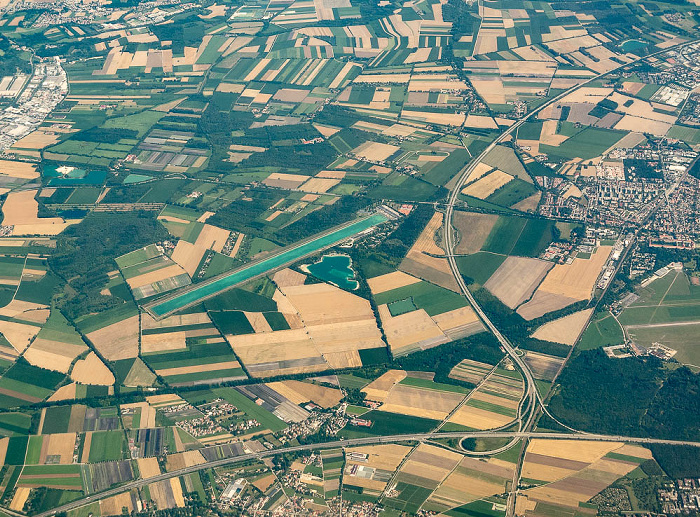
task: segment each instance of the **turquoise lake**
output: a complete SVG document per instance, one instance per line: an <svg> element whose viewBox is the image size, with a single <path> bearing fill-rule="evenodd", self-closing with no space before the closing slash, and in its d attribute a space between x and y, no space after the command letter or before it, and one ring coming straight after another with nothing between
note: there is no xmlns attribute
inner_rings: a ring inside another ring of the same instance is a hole
<svg viewBox="0 0 700 517"><path fill-rule="evenodd" d="M161 302L156 303L148 308L151 313L157 317L161 317L220 293L234 286L298 260L303 257L334 245L370 228L388 220L383 214L374 214L297 246L250 265L231 272L223 276Z"/></svg>
<svg viewBox="0 0 700 517"><path fill-rule="evenodd" d="M350 257L346 255L324 255L321 260L306 267L308 272L314 276L320 279L333 284L343 289L354 290L358 288L359 284L355 279L355 273L351 266L352 262Z"/></svg>

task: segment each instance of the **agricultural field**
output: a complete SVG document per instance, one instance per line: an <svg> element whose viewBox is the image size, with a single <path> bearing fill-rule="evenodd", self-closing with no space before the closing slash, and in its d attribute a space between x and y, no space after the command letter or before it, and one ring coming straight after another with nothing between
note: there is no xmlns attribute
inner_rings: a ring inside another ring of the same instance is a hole
<svg viewBox="0 0 700 517"><path fill-rule="evenodd" d="M273 311L249 313L225 311L213 313L215 321L249 373L255 377L275 376L276 372L299 373L362 366L362 356L373 350L385 348L380 332L368 301L353 294L329 284L304 284L306 275L301 274L286 282L282 280L266 303ZM276 274L274 278L279 279L290 276L283 271Z"/></svg>
<svg viewBox="0 0 700 517"><path fill-rule="evenodd" d="M677 351L670 363L629 358L619 374L643 376L668 404L643 406L645 380L616 386L606 404L628 399L646 417L620 434L695 440L700 303L697 210L700 144L698 2L559 3L544 1L440 1L282 0L274 2L0 2L0 515L64 514L62 505L79 499L86 504L64 512L70 517L105 517L124 514L379 515L504 516L515 493L515 515L538 517L606 513L597 501L624 484L633 509L661 513L655 488L682 463L682 477L697 478L696 459L686 451L656 464L649 449L617 442L545 439L555 422L520 409L534 387L551 408L567 392L566 373L573 363L597 360L602 372L614 361L595 348L632 341L644 347L661 342ZM543 436L516 442L490 436L493 430L541 429ZM470 437L403 438L434 432L478 433ZM581 420L600 423L608 416L602 410ZM583 378L568 393L589 392ZM499 332L511 342L522 361L500 340ZM336 441L317 450L297 446ZM654 367L668 377L651 379Z"/></svg>
<svg viewBox="0 0 700 517"><path fill-rule="evenodd" d="M461 429L465 428L478 430L504 427L515 419L519 402L523 392L523 381L518 372L497 368L487 376L481 385L470 394L466 403L462 406L451 416L443 430L447 431L456 426Z"/></svg>
<svg viewBox="0 0 700 517"><path fill-rule="evenodd" d="M141 353L144 361L156 374L169 384L178 385L189 385L246 379L246 376L227 342L219 332L207 313L191 313L180 316L173 316L157 321L147 315L142 316L141 331Z"/></svg>
<svg viewBox="0 0 700 517"><path fill-rule="evenodd" d="M370 284L392 355L404 355L416 350L429 348L480 332L484 330L475 313L462 297L451 291L398 271L370 279Z"/></svg>
<svg viewBox="0 0 700 517"><path fill-rule="evenodd" d="M572 511L618 479L635 470L639 465L652 458L650 451L642 447L615 442L578 442L564 441L557 443L544 439L539 439L531 441L526 453L522 476L528 483L537 486L524 491L524 505L527 509L525 515L541 515L545 512L561 512Z"/></svg>

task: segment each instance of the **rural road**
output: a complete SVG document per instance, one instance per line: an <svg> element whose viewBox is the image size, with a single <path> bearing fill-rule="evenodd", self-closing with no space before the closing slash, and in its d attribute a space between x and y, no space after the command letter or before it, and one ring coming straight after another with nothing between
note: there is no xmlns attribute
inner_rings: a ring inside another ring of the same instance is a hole
<svg viewBox="0 0 700 517"><path fill-rule="evenodd" d="M36 514L35 517L49 517L57 513L70 511L95 501L118 494L137 487L211 468L225 466L252 460L257 460L284 453L379 444L442 438L511 438L516 441L521 439L540 438L563 440L614 441L643 444L657 444L684 445L700 447L700 443L692 442L612 435L590 434L545 433L527 432L496 432L482 431L480 432L458 432L407 434L342 440L322 443L296 446L266 451L245 454L204 463L165 473L146 479L135 480L114 488L57 507L47 512Z"/></svg>

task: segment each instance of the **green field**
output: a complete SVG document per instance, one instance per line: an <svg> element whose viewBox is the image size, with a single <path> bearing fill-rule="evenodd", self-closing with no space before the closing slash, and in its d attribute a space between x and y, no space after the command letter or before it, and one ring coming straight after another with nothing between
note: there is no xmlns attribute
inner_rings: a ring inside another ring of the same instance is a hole
<svg viewBox="0 0 700 517"><path fill-rule="evenodd" d="M477 252L477 253L465 256L461 256L456 258L457 263L460 273L465 276L471 278L478 284L483 285L505 260L507 256L486 252Z"/></svg>
<svg viewBox="0 0 700 517"><path fill-rule="evenodd" d="M276 416L254 402L233 388L217 388L212 390L217 395L234 405L251 417L256 420L265 428L271 431L276 432L280 431L286 428L287 424L281 420Z"/></svg>
<svg viewBox="0 0 700 517"><path fill-rule="evenodd" d="M372 380L354 376L349 374L341 374L337 376L341 387L353 389L357 388L361 388L365 386L371 382Z"/></svg>
<svg viewBox="0 0 700 517"><path fill-rule="evenodd" d="M424 281L407 286L395 289L375 295L375 301L377 305L388 304L399 301L410 299L418 309L424 309L431 316L439 314L465 306L466 302L463 297L453 292Z"/></svg>
<svg viewBox="0 0 700 517"><path fill-rule="evenodd" d="M82 332L86 334L124 320L138 314L138 308L132 303L126 303L114 308L97 314L84 316L77 319L76 323Z"/></svg>
<svg viewBox="0 0 700 517"><path fill-rule="evenodd" d="M212 320L216 325L223 335L234 335L251 334L255 332L252 326L244 313L240 311L218 311L209 313Z"/></svg>
<svg viewBox="0 0 700 517"><path fill-rule="evenodd" d="M517 178L515 178L502 187L498 189L486 198L488 202L507 207L510 207L536 193L537 189L530 183Z"/></svg>
<svg viewBox="0 0 700 517"><path fill-rule="evenodd" d="M25 462L27 465L38 464L40 459L43 440L43 436L32 435L29 438L26 455Z"/></svg>
<svg viewBox="0 0 700 517"><path fill-rule="evenodd" d="M420 507L427 499L431 494L433 490L428 488L399 481L396 486L396 490L400 493L396 498L386 498L382 499L382 503L386 505L408 513L416 513Z"/></svg>
<svg viewBox="0 0 700 517"><path fill-rule="evenodd" d="M31 416L23 413L2 413L0 416L0 435L5 436L10 436L27 434L31 426Z"/></svg>
<svg viewBox="0 0 700 517"><path fill-rule="evenodd" d="M95 462L119 460L124 458L124 452L126 449L125 437L123 431L97 431L92 433L89 455L89 463Z"/></svg>
<svg viewBox="0 0 700 517"><path fill-rule="evenodd" d="M362 418L371 421L372 425L371 428L347 426L339 432L339 436L350 438L369 436L401 434L406 432L409 429L417 433L427 432L435 428L440 423L435 420L409 416L373 410L363 415Z"/></svg>
<svg viewBox="0 0 700 517"><path fill-rule="evenodd" d="M440 383L425 379L408 376L399 383L402 384L431 390L442 391L466 394L471 390L462 386Z"/></svg>
<svg viewBox="0 0 700 517"><path fill-rule="evenodd" d="M585 128L565 141L558 147L541 144L539 147L540 152L566 160L569 160L577 157L585 160L594 158L600 155L628 133L622 131L588 127Z"/></svg>
<svg viewBox="0 0 700 517"><path fill-rule="evenodd" d="M654 325L695 322L700 322L700 286L691 285L686 274L681 271L671 271L661 279L657 279L644 289L638 292L640 298L624 310L618 318L623 325Z"/></svg>

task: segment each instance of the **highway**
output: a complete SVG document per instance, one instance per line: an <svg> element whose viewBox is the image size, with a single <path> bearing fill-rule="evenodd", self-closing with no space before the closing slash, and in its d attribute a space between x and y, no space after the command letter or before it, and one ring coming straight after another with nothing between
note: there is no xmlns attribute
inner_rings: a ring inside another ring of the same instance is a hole
<svg viewBox="0 0 700 517"><path fill-rule="evenodd" d="M95 501L156 482L211 468L231 465L252 460L257 460L283 453L350 447L363 445L412 441L422 441L440 438L511 438L515 441L537 437L549 439L570 440L617 441L630 443L651 444L688 445L700 448L700 443L692 442L598 434L574 435L563 433L503 432L479 431L481 432L458 432L405 434L397 435L349 439L315 444L303 445L246 454L208 462L165 473L146 479L135 480L114 488L57 507L49 511L38 514L34 517L49 517L57 513L70 511Z"/></svg>

